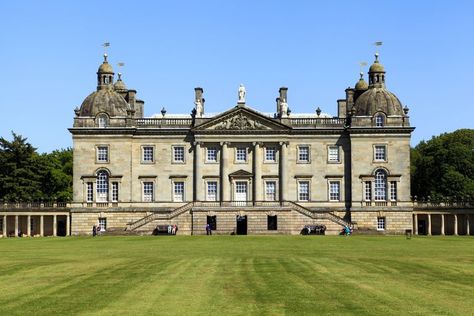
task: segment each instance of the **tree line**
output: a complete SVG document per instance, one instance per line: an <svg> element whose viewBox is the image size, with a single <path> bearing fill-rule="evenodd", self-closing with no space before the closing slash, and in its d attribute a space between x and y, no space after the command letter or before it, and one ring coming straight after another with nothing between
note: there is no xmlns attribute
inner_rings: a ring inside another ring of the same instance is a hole
<svg viewBox="0 0 474 316"><path fill-rule="evenodd" d="M35 148L23 137L12 132L13 139L10 141L2 137L0 139L0 202L72 201L72 187L73 153L71 148L56 150L50 153L39 154ZM461 129L454 132L442 134L427 141L422 141L415 147L411 149L411 188L412 196L419 200L435 200L443 198L458 199L474 199L474 129Z"/></svg>

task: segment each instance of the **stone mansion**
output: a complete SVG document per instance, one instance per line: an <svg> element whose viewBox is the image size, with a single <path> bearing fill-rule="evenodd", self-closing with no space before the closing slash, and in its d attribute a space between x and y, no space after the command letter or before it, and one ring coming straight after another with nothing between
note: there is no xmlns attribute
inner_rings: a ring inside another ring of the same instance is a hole
<svg viewBox="0 0 474 316"><path fill-rule="evenodd" d="M74 161L74 197L70 212L71 234L88 234L96 223L104 229L116 229L149 232L158 225L178 225L180 234L203 234L208 223L217 234L298 234L305 225L325 224L328 233L337 233L344 226L351 225L360 230L402 233L413 226L413 207L410 197L410 137L414 128L410 126L408 110L385 86L386 72L377 55L368 73L368 84L361 75L354 88L345 89L345 98L337 101L338 117L332 117L317 110L314 114L291 113L287 101L288 88L280 87L274 113L262 113L246 104L244 85L240 86L236 103L222 113L206 115L203 88L195 88L194 107L190 115L169 114L163 109L162 114L144 118L144 102L137 98L135 90L127 88L119 73L116 82L113 69L105 56L97 72L97 90L90 94L75 111L74 125L70 129L73 139Z"/></svg>

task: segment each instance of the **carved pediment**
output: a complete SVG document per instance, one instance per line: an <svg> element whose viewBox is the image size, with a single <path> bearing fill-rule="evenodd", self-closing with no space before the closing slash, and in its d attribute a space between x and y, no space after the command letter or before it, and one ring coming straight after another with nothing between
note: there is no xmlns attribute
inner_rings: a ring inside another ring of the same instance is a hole
<svg viewBox="0 0 474 316"><path fill-rule="evenodd" d="M238 108L224 113L197 127L196 129L201 130L243 131L274 130L283 130L288 129L288 127L278 122L255 111L245 108Z"/></svg>

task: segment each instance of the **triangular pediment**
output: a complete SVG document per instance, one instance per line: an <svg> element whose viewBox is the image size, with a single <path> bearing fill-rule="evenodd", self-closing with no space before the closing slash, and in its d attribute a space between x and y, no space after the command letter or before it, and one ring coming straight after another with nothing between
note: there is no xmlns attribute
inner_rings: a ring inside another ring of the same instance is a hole
<svg viewBox="0 0 474 316"><path fill-rule="evenodd" d="M290 127L247 107L237 106L195 127L195 130L200 131L204 130L209 131L213 130L218 131L260 131L283 130L288 130Z"/></svg>
<svg viewBox="0 0 474 316"><path fill-rule="evenodd" d="M241 169L239 170L238 170L229 174L229 177L251 177L253 174L245 170Z"/></svg>

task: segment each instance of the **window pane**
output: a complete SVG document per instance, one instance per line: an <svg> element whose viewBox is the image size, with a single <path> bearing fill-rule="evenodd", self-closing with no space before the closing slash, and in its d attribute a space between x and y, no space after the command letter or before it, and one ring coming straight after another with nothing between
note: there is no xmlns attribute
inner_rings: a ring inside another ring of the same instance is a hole
<svg viewBox="0 0 474 316"><path fill-rule="evenodd" d="M217 162L217 150L216 148L210 147L211 148L207 148L207 157L206 157L208 162Z"/></svg>
<svg viewBox="0 0 474 316"><path fill-rule="evenodd" d="M213 181L209 182L207 182L207 200L210 201L216 201L217 199L217 182Z"/></svg>
<svg viewBox="0 0 474 316"><path fill-rule="evenodd" d="M384 145L378 145L376 146L375 147L375 160L384 161L386 160L386 146Z"/></svg>
<svg viewBox="0 0 474 316"><path fill-rule="evenodd" d="M386 200L386 190L387 184L386 179L386 175L385 171L381 170L377 170L375 174L375 188L374 186L375 194L375 200L384 201Z"/></svg>
<svg viewBox="0 0 474 316"><path fill-rule="evenodd" d="M298 147L298 160L302 162L308 162L309 160L309 147L305 146L302 146Z"/></svg>
<svg viewBox="0 0 474 316"><path fill-rule="evenodd" d="M240 162L245 162L247 157L247 152L246 148L241 147L236 149L236 160Z"/></svg>
<svg viewBox="0 0 474 316"><path fill-rule="evenodd" d="M99 225L98 229L99 228L101 232L105 232L107 228L107 219L105 218L99 218Z"/></svg>
<svg viewBox="0 0 474 316"><path fill-rule="evenodd" d="M97 147L97 161L102 162L107 162L108 160L108 147L104 146L101 146Z"/></svg>
<svg viewBox="0 0 474 316"><path fill-rule="evenodd" d="M300 201L308 201L309 199L309 182L307 181L300 181L298 184L298 196Z"/></svg>
<svg viewBox="0 0 474 316"><path fill-rule="evenodd" d="M87 202L93 202L93 184L92 182L88 182L87 185Z"/></svg>
<svg viewBox="0 0 474 316"><path fill-rule="evenodd" d="M117 202L118 200L118 193L119 195L118 186L118 182L112 182L112 202Z"/></svg>
<svg viewBox="0 0 474 316"><path fill-rule="evenodd" d="M371 201L372 197L371 189L372 187L371 181L366 181L364 187L365 187L365 191L364 193L366 202L367 201Z"/></svg>
<svg viewBox="0 0 474 316"><path fill-rule="evenodd" d="M270 161L272 162L276 161L276 149L273 147L266 147L265 150L265 159L266 161Z"/></svg>
<svg viewBox="0 0 474 316"><path fill-rule="evenodd" d="M397 183L396 181L392 181L390 184L390 197L391 201L396 201L397 199Z"/></svg>
<svg viewBox="0 0 474 316"><path fill-rule="evenodd" d="M154 156L154 148L152 147L146 146L148 147L143 147L143 161L146 162L153 162Z"/></svg>
<svg viewBox="0 0 474 316"><path fill-rule="evenodd" d="M377 230L385 230L385 217L378 217L377 220Z"/></svg>
<svg viewBox="0 0 474 316"><path fill-rule="evenodd" d="M148 202L149 202L153 201L154 197L154 183L152 182L144 182L143 185L143 201Z"/></svg>
<svg viewBox="0 0 474 316"><path fill-rule="evenodd" d="M275 201L276 199L276 182L274 181L269 181L265 182L265 200L268 201Z"/></svg>
<svg viewBox="0 0 474 316"><path fill-rule="evenodd" d="M330 146L328 149L328 160L332 162L339 162L339 147L337 146Z"/></svg>
<svg viewBox="0 0 474 316"><path fill-rule="evenodd" d="M97 176L96 182L97 198L97 202L107 202L108 200L108 173L105 171L100 171Z"/></svg>
<svg viewBox="0 0 474 316"><path fill-rule="evenodd" d="M184 182L174 182L174 201L180 202L184 201Z"/></svg>
<svg viewBox="0 0 474 316"><path fill-rule="evenodd" d="M330 188L329 189L329 197L331 201L339 201L340 199L340 182L338 181L331 181L329 184Z"/></svg>
<svg viewBox="0 0 474 316"><path fill-rule="evenodd" d="M180 146L176 146L174 147L173 148L173 158L174 162L184 162L184 147Z"/></svg>

